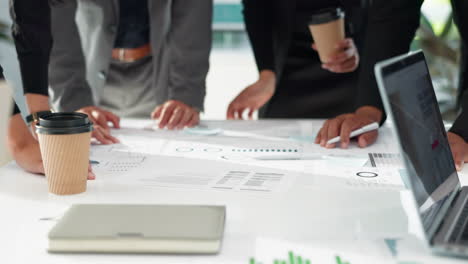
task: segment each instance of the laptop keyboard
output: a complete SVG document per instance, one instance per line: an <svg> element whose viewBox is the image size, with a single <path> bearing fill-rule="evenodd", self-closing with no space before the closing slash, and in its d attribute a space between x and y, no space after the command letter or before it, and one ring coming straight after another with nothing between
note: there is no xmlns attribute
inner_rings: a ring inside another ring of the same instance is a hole
<svg viewBox="0 0 468 264"><path fill-rule="evenodd" d="M458 219L454 229L450 238L450 241L466 244L468 244L468 203L465 203L464 207Z"/></svg>

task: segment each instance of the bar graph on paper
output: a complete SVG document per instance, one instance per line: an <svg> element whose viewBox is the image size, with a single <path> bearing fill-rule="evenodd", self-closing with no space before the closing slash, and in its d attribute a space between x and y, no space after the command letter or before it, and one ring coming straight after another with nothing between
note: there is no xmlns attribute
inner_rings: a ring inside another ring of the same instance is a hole
<svg viewBox="0 0 468 264"><path fill-rule="evenodd" d="M401 167L402 165L401 155L397 153L368 153L369 159L369 165L372 167L382 168L383 167Z"/></svg>
<svg viewBox="0 0 468 264"><path fill-rule="evenodd" d="M310 260L312 259L305 258L299 255L297 255L293 252L291 250L288 254L288 255L287 259L276 259L271 263L267 263L259 261L254 258L249 259L249 264L310 264L314 263ZM335 256L334 263L335 264L352 264L349 262L345 261L339 256Z"/></svg>

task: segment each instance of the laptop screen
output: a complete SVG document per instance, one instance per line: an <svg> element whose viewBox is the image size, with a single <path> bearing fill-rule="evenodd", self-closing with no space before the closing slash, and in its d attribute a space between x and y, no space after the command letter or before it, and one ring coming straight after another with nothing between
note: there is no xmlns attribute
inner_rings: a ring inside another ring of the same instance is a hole
<svg viewBox="0 0 468 264"><path fill-rule="evenodd" d="M386 91L387 108L390 104L390 111L400 143L403 157L405 161L408 177L417 203L424 228L429 237L434 233L453 198L452 194L459 188L459 181L449 145L427 65L423 53L419 52L402 58L382 67L381 80Z"/></svg>

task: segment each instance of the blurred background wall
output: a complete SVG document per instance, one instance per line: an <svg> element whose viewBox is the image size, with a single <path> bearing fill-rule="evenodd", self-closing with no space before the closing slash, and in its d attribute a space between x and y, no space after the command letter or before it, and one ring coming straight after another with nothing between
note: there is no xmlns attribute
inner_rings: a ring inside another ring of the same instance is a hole
<svg viewBox="0 0 468 264"><path fill-rule="evenodd" d="M205 112L202 118L209 119L224 119L228 104L242 89L256 80L257 72L251 49L245 31L240 0L215 0L213 23L213 47L210 59L210 70L207 80L207 97L205 103ZM421 20L421 27L411 49L423 48L429 61L437 96L445 119L449 121L454 117L454 113L458 69L459 47L460 43L458 33L451 19L451 9L449 0L426 0L422 9L423 16ZM14 47L8 40L0 40L0 62L5 68L6 75L16 91L15 97L20 103L20 107L24 107L21 98L21 82ZM0 1L0 20L4 25L0 32L9 32L10 19L8 12L8 0Z"/></svg>

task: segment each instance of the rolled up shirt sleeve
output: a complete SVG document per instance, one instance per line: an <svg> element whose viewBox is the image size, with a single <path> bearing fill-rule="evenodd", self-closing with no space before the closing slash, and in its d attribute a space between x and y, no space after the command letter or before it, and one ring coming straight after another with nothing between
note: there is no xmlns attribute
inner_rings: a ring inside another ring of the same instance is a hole
<svg viewBox="0 0 468 264"><path fill-rule="evenodd" d="M50 51L52 44L52 39L50 25L50 8L48 0L10 0L10 11L13 22L12 31L18 56L22 78L24 93L33 93L37 94L48 95L48 68Z"/></svg>

